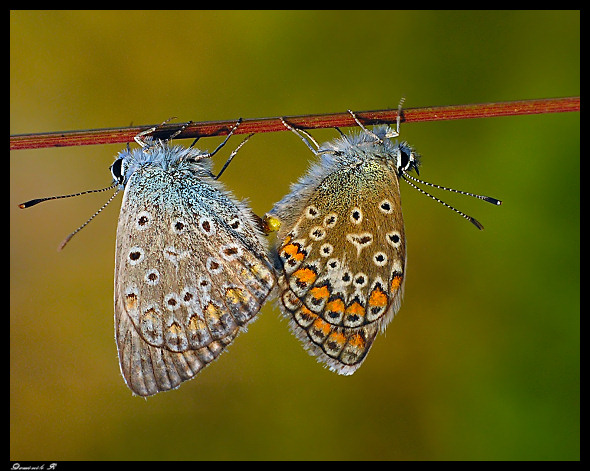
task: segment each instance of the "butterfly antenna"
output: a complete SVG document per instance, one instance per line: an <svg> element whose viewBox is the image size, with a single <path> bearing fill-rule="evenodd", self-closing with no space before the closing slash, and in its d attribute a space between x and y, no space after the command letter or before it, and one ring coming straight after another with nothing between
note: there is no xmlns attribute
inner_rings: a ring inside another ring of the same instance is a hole
<svg viewBox="0 0 590 471"><path fill-rule="evenodd" d="M475 225L479 230L483 230L484 228L482 224L474 218L466 214L443 201L427 192L410 181L411 180L426 184L430 186L471 196L496 204L501 204L501 201L488 197L483 197L469 193L457 190L455 190L424 182L411 176L404 172L401 176L404 180L407 183L421 193L427 196L455 212Z"/></svg>
<svg viewBox="0 0 590 471"><path fill-rule="evenodd" d="M115 192L102 207L95 212L89 219L74 231L65 238L58 247L58 251L62 251L65 246L73 237L75 235L79 232L86 226L104 209L105 209L108 204L110 204L117 194L119 193L120 189L117 189Z"/></svg>
<svg viewBox="0 0 590 471"><path fill-rule="evenodd" d="M102 189L98 189L88 190L73 194L54 196L36 199L31 200L24 203L19 204L19 208L24 209L28 208L45 201L59 199L74 197L86 194L93 193L103 192L114 188L119 184L116 182L111 185Z"/></svg>
<svg viewBox="0 0 590 471"><path fill-rule="evenodd" d="M454 189L430 183L414 177L408 174L409 173L404 173L404 176L416 182L432 187L451 192L458 193L464 195L473 197L490 203L496 205L501 205L502 201L492 197L481 195L474 194L472 193Z"/></svg>

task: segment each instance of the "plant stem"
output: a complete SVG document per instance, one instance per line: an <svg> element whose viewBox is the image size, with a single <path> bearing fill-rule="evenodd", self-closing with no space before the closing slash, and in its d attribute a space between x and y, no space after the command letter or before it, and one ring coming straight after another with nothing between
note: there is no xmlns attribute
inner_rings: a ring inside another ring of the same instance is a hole
<svg viewBox="0 0 590 471"><path fill-rule="evenodd" d="M421 122L443 120L484 118L516 115L580 111L580 97L558 98L527 100L479 104L459 105L419 108L408 108L403 110L403 122ZM10 150L133 142L133 137L154 125L118 128L14 135L10 137ZM331 114L284 116L285 120L294 127L309 129L357 126L349 112ZM222 121L196 122L188 124L176 139L226 135L238 119ZM275 132L286 130L279 117L244 119L234 134ZM397 118L397 109L354 112L364 124L394 123ZM164 139L185 123L167 124L157 127L152 136Z"/></svg>

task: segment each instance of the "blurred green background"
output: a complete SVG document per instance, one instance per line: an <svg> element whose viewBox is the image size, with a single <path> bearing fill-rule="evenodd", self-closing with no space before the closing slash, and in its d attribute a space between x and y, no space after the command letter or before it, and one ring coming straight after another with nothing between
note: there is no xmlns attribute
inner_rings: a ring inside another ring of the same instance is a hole
<svg viewBox="0 0 590 471"><path fill-rule="evenodd" d="M323 368L303 350L272 303L264 306L257 321L213 364L177 390L145 399L131 396L120 375L113 332L114 243L120 196L58 254L57 245L108 199L106 193L50 202L22 212L17 204L38 197L103 187L112 182L108 168L122 144L10 152L10 459L23 460L579 460L580 140L579 112L403 125L401 134L423 155L422 178L432 182L503 199L501 208L449 193L436 194L484 223L484 232L402 183L409 262L404 304L385 334L379 336L362 368L352 377L340 377ZM580 95L580 16L578 11L493 12L299 11L10 12L10 134L154 124L175 115L182 122L396 108L403 94L406 108ZM254 136L222 177L238 198L248 198L256 212L264 213L289 190L289 185L305 171L312 154L294 135L283 132ZM239 135L214 160L218 170L232 147L243 139ZM312 134L321 141L336 137L335 130L318 130ZM199 147L212 150L221 138L201 139Z"/></svg>

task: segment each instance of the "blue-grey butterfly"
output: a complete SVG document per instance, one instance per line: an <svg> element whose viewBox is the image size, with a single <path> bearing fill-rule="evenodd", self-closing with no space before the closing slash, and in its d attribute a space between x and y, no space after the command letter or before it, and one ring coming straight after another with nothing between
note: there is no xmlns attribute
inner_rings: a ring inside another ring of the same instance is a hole
<svg viewBox="0 0 590 471"><path fill-rule="evenodd" d="M119 153L111 167L115 187L124 192L117 230L115 260L115 334L121 371L128 387L137 395L147 396L178 387L182 382L192 378L220 354L255 317L274 286L275 280L260 222L245 202L238 201L217 178L250 135L234 151L217 177L213 174L211 157L224 146L240 121L212 153L199 150L192 145L187 148L170 142L180 131L164 141L150 137L155 127L141 133L135 139L141 148L125 149ZM20 207L28 207L46 199L25 203ZM64 240L64 245L79 229Z"/></svg>

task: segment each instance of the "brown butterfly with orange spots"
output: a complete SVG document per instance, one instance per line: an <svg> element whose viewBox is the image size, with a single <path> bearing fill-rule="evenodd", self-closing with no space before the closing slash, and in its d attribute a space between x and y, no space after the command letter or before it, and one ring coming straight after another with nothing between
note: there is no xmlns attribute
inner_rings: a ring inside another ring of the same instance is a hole
<svg viewBox="0 0 590 471"><path fill-rule="evenodd" d="M308 351L333 371L343 375L351 375L360 367L380 330L384 330L400 308L404 287L406 268L406 240L402 215L399 182L401 177L415 188L452 209L481 229L481 224L473 218L453 208L411 183L408 179L436 187L476 197L494 204L501 204L496 199L433 185L408 175L413 168L418 173L419 157L406 142L390 141L399 135L401 103L396 130L383 124L370 131L350 112L361 129L360 133L345 135L321 146L304 130L294 128L283 120L285 126L299 136L315 155L320 158L292 188L290 193L277 203L264 219L267 232L278 231L273 251L278 273L278 296L280 309L290 320L290 327Z"/></svg>

